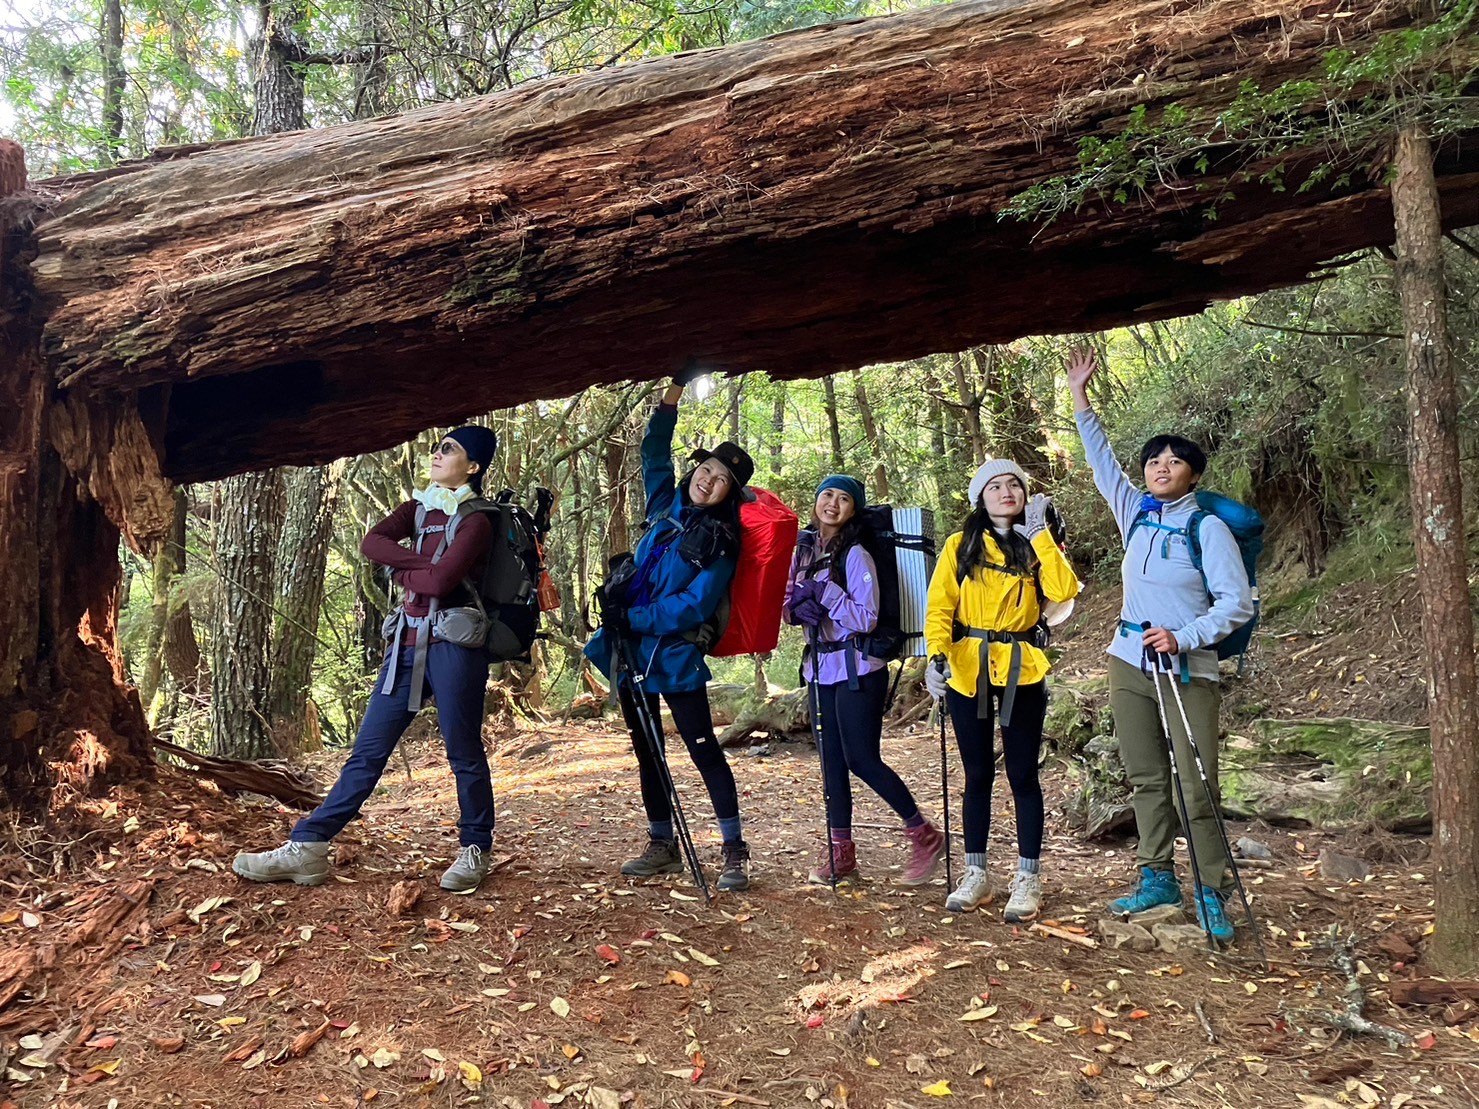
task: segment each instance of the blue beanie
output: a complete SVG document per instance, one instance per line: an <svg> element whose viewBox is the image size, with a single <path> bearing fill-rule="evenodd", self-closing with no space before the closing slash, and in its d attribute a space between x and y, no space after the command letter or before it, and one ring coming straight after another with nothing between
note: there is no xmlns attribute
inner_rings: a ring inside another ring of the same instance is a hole
<svg viewBox="0 0 1479 1109"><path fill-rule="evenodd" d="M824 491L831 489L836 489L850 496L854 503L855 509L860 510L866 507L866 495L862 482L855 478L847 475L834 474L825 478L818 486L816 492L818 496Z"/></svg>
<svg viewBox="0 0 1479 1109"><path fill-rule="evenodd" d="M469 483L475 491L481 493L483 480L496 453L498 443L496 434L490 429L474 425L468 425L447 433L447 437L455 441L464 448L470 461L479 464L479 470L469 478Z"/></svg>

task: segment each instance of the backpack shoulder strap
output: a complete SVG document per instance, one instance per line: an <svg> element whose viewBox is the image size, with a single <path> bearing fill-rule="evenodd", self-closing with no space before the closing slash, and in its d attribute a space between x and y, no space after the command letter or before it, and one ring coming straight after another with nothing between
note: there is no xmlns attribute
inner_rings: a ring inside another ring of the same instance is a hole
<svg viewBox="0 0 1479 1109"><path fill-rule="evenodd" d="M1200 529L1204 521L1212 513L1200 508L1189 518L1186 528L1189 555L1194 566L1203 577L1205 582L1205 571L1203 567L1203 552L1200 534Z"/></svg>

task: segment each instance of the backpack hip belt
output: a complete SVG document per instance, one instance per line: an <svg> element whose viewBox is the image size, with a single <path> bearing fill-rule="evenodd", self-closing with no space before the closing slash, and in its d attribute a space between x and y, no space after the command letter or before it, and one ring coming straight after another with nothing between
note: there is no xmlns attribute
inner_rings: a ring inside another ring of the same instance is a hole
<svg viewBox="0 0 1479 1109"><path fill-rule="evenodd" d="M992 643L1006 643L1011 645L1008 679L1002 698L1000 721L1003 728L1010 725L1022 668L1024 643L1041 648L1044 643L1042 624L1026 632L1013 632L972 627L956 622L954 630L954 641L968 638L979 640L980 663L977 684L977 719L987 719L990 715L990 685L989 648Z"/></svg>

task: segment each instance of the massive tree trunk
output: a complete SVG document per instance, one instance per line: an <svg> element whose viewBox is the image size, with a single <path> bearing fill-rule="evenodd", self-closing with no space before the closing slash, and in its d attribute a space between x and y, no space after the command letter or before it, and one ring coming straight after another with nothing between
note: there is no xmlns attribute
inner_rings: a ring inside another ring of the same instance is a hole
<svg viewBox="0 0 1479 1109"><path fill-rule="evenodd" d="M1188 12L1166 0L967 1L527 85L487 98L327 129L224 144L48 184L31 271L46 319L47 354L63 387L104 393L139 388L162 414L167 474L183 481L284 463L312 464L402 441L429 424L622 378L649 378L694 356L719 369L764 368L777 377L810 375L1048 331L1083 331L1197 311L1209 301L1303 280L1320 264L1356 248L1391 241L1389 193L1362 171L1280 191L1243 183L1235 154L1139 205L1096 206L1043 227L998 217L1023 188L1077 169L1081 140L1118 133L1132 108L1217 112L1240 86L1317 76L1332 45L1358 46L1415 18L1399 4L1349 18L1340 0L1220 0ZM1479 222L1479 143L1453 143L1439 158L1449 222ZM1283 159L1291 187L1329 157L1323 149Z"/></svg>
<svg viewBox="0 0 1479 1109"><path fill-rule="evenodd" d="M318 641L318 628L324 594L326 568L334 513L346 464L342 460L326 467L290 468L284 475L286 509L276 556L277 599L271 673L270 728L278 749L290 752L318 746L317 727L310 727L308 696Z"/></svg>
<svg viewBox="0 0 1479 1109"><path fill-rule="evenodd" d="M1421 599L1420 625L1425 648L1434 776L1435 938L1432 963L1443 974L1470 975L1479 970L1479 773L1479 722L1475 716L1477 692L1472 599L1468 580L1458 432L1458 398L1448 335L1439 196L1433 177L1433 153L1424 129L1411 123L1399 131L1392 195L1396 222L1398 287L1402 305L1408 368L1409 453L1418 583Z"/></svg>
<svg viewBox="0 0 1479 1109"><path fill-rule="evenodd" d="M211 635L212 656L211 719L213 754L236 758L262 758L277 755L266 716L271 690L273 611L270 591L274 578L277 539L282 527L284 511L282 473L277 469L233 477L220 484L215 506L215 559L220 581L220 596Z"/></svg>

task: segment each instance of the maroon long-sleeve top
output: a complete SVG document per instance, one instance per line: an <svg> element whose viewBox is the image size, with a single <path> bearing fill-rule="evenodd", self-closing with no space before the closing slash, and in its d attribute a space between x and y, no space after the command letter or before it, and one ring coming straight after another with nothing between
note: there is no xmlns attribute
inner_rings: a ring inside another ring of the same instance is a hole
<svg viewBox="0 0 1479 1109"><path fill-rule="evenodd" d="M454 540L437 563L432 564L432 556L440 542L441 532L427 535L422 553L401 544L408 540L414 541L417 501L409 500L400 505L366 534L361 546L362 553L373 562L391 568L395 582L416 595L405 602L406 615L412 617L426 616L431 598L444 600L457 591L464 580L481 564L489 549L492 533L487 515L481 512L468 515L459 523ZM444 526L448 518L441 510L427 509L424 527Z"/></svg>

